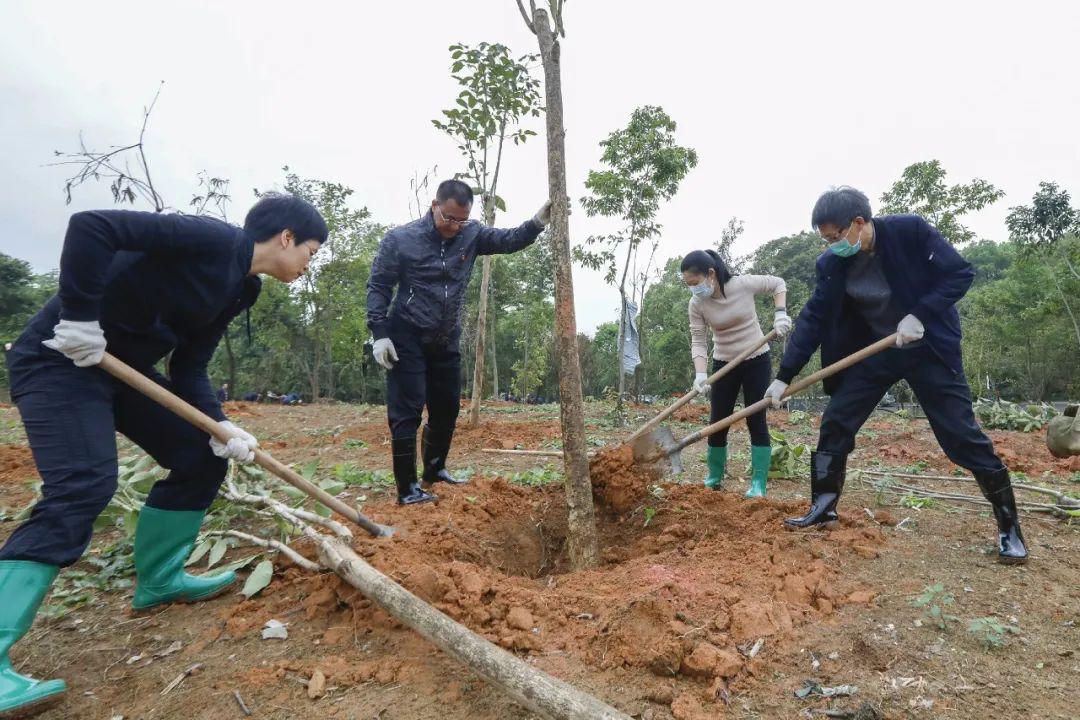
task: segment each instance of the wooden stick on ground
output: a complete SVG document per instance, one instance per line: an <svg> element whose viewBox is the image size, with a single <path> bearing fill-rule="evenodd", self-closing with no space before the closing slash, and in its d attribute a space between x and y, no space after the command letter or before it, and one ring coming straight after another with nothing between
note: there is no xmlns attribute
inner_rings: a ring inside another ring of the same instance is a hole
<svg viewBox="0 0 1080 720"><path fill-rule="evenodd" d="M448 654L512 697L527 709L551 720L630 720L629 716L593 697L537 669L474 633L423 601L365 562L345 543L308 529L304 533L317 544L321 562L395 618L407 625Z"/></svg>

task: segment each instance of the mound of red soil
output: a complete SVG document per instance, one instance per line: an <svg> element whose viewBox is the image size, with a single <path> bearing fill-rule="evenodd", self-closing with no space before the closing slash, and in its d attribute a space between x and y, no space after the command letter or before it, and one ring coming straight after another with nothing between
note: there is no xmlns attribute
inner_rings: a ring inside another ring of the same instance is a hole
<svg viewBox="0 0 1080 720"><path fill-rule="evenodd" d="M31 487L33 482L38 479L36 467L29 447L21 445L0 445L0 505L5 505L13 509L17 509L29 502L35 494Z"/></svg>
<svg viewBox="0 0 1080 720"><path fill-rule="evenodd" d="M594 496L599 502L616 513L625 513L639 505L645 498L651 485L658 481L659 475L654 469L635 463L632 448L627 445L620 445L615 447L598 452L590 461L590 473Z"/></svg>
<svg viewBox="0 0 1080 720"><path fill-rule="evenodd" d="M748 658L749 647L765 637L768 649L781 646L796 626L828 617L842 604L871 602L873 593L845 582L839 570L844 559L861 550L873 552L885 542L881 532L858 515L844 516L838 529L799 535L781 530L781 518L795 511L794 504L745 499L692 486L670 486L646 524L642 513L598 518L603 564L593 569L569 572L565 555L566 509L562 487L522 488L498 479L479 478L469 487L446 492L437 504L401 508L388 504L367 508L375 517L400 529L394 539L355 538L356 552L437 608L502 647L523 653L567 653L596 668L623 668L688 686L706 682L712 692L763 678L769 650ZM325 624L323 642L329 645L399 624L335 575L313 576L288 568L261 596L225 610L226 632L233 636L257 631L268 618L302 612L303 622ZM350 684L378 677L400 680L416 670L400 658L391 664L318 666L331 683ZM315 669L286 664L257 670L267 680L290 670L302 675Z"/></svg>

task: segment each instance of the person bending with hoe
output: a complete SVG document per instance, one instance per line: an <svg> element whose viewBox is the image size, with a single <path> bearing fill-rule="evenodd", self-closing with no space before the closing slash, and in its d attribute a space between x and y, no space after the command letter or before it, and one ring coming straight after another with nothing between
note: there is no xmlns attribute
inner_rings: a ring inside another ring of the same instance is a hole
<svg viewBox="0 0 1080 720"><path fill-rule="evenodd" d="M805 515L784 521L790 527L803 528L837 521L836 506L844 485L847 455L853 450L856 434L887 391L897 380L907 380L921 405L938 442L950 460L972 472L982 492L992 506L999 530L999 561L1022 564L1027 558L1009 473L974 417L970 391L962 368L960 319L955 306L975 278L971 265L922 217L911 215L872 217L869 199L855 188L842 187L825 192L813 207L812 226L830 245L817 261L817 287L799 315L774 382L765 393L777 408L786 388L820 346L823 367L896 332L896 347L880 353L823 382L831 397L821 422L817 451L811 457L811 507Z"/></svg>
<svg viewBox="0 0 1080 720"><path fill-rule="evenodd" d="M12 398L19 410L42 484L42 498L0 550L0 714L30 714L65 691L63 680L37 681L14 672L7 650L26 633L59 568L76 563L90 542L93 522L113 497L118 477L116 432L122 433L170 473L154 485L139 515L133 541L136 584L132 608L143 610L174 601L200 601L220 593L236 580L233 572L197 577L183 572L205 514L226 474L227 460L251 461L256 439L225 419L206 368L231 319L253 305L261 289L260 273L289 283L300 277L327 236L327 223L309 203L290 195L268 194L258 201L246 217L243 229L206 217L113 210L79 212L70 218L60 262L59 291L32 319L7 356ZM225 445L96 367L106 350L219 421L232 437ZM171 353L165 377L154 365Z"/></svg>
<svg viewBox="0 0 1080 720"><path fill-rule="evenodd" d="M681 264L682 276L692 295L688 308L691 337L691 353L695 371L694 388L700 392L709 392L711 401L710 423L732 415L740 390L746 406L762 399L772 374L771 358L768 346L762 347L712 386L707 383L707 329L711 329L713 340L713 374L740 354L762 343L764 336L760 327L755 302L756 295L771 295L775 306L773 328L782 337L792 328L792 322L786 311L786 284L782 278L762 275L733 275L718 254L711 250L696 250L685 256ZM771 441L765 410L746 419L751 441L751 483L745 497L764 497L771 460ZM718 490L722 488L727 461L727 429L709 436L707 459L708 475L704 482L707 488Z"/></svg>
<svg viewBox="0 0 1080 720"><path fill-rule="evenodd" d="M429 212L422 218L391 230L380 243L367 287L367 322L374 339L373 356L387 371L387 408L392 440L392 459L399 504L415 504L438 499L417 484L416 461L416 436L425 404L429 415L423 431L423 482L460 484L466 481L454 478L445 467L460 406L460 318L465 292L477 256L515 252L531 245L550 219L550 202L544 204L534 217L515 229L493 229L469 219L473 201L472 189L460 180L446 180L439 185Z"/></svg>

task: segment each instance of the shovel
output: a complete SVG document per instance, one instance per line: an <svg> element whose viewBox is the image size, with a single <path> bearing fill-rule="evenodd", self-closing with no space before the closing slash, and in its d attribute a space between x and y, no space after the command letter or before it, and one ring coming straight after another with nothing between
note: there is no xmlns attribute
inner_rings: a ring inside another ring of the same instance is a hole
<svg viewBox="0 0 1080 720"><path fill-rule="evenodd" d="M770 407L771 399L764 398L739 411L676 441L668 428L659 428L648 436L640 436L632 445L635 463L648 464L667 462L671 473L677 474L683 471L680 450L731 426L740 420L755 414ZM894 333L832 364L789 386L783 396L784 400L821 381L871 356L896 345L897 335Z"/></svg>
<svg viewBox="0 0 1080 720"><path fill-rule="evenodd" d="M99 367L107 373L163 406L224 444L232 437L220 427L219 423L176 395L106 352ZM374 537L387 537L394 534L393 528L376 523L354 508L310 482L263 450L255 449L254 463L270 472L360 527Z"/></svg>
<svg viewBox="0 0 1080 720"><path fill-rule="evenodd" d="M671 432L665 428L656 428L659 424L672 415L679 409L696 398L701 392L695 388L687 393L646 423L624 440L623 444L635 444L640 438L646 444L651 442L661 448L666 438L672 438ZM739 354L717 371L707 378L706 382L711 385L730 372L749 356L779 336L776 330L772 330L756 345Z"/></svg>

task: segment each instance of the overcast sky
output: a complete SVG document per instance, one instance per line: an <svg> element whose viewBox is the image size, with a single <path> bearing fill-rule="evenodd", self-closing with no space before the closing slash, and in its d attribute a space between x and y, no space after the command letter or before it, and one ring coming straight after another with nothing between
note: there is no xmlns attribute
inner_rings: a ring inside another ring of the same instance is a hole
<svg viewBox="0 0 1080 720"><path fill-rule="evenodd" d="M643 104L661 105L678 123L678 141L698 150L700 161L659 217L664 227L660 255L670 257L713 244L727 218L738 215L747 225L736 252L744 253L774 237L806 229L813 200L829 184L852 184L875 200L913 162L939 158L954 183L981 176L1006 191L1005 199L967 220L981 236L1003 240L1007 207L1029 201L1040 180L1053 180L1080 196L1080 88L1075 36L1080 23L1080 2L821 2L715 3L695 1L573 0L566 8L567 37L562 52L570 195L578 204L587 170L598 167L599 142ZM279 186L285 164L303 176L344 182L380 222L407 221L410 177L436 164L444 177L463 167L453 144L429 122L457 96L449 75L447 47L453 43L502 42L519 54L537 50L512 0L368 2L53 2L5 0L0 7L0 251L29 261L41 272L57 265L66 218L74 210L111 205L106 187L82 188L70 207L63 204L63 168L47 167L53 150L75 148L80 130L91 147L127 143L136 135L143 106L166 80L148 135L152 171L170 205L185 207L201 170L233 180L232 218L240 220L253 199L251 189ZM499 224L515 224L530 216L546 198L546 155L540 121L538 139L507 152L501 190L510 207ZM578 324L585 331L617 315L617 294L597 275L575 267ZM570 221L573 242L609 228L577 207Z"/></svg>

